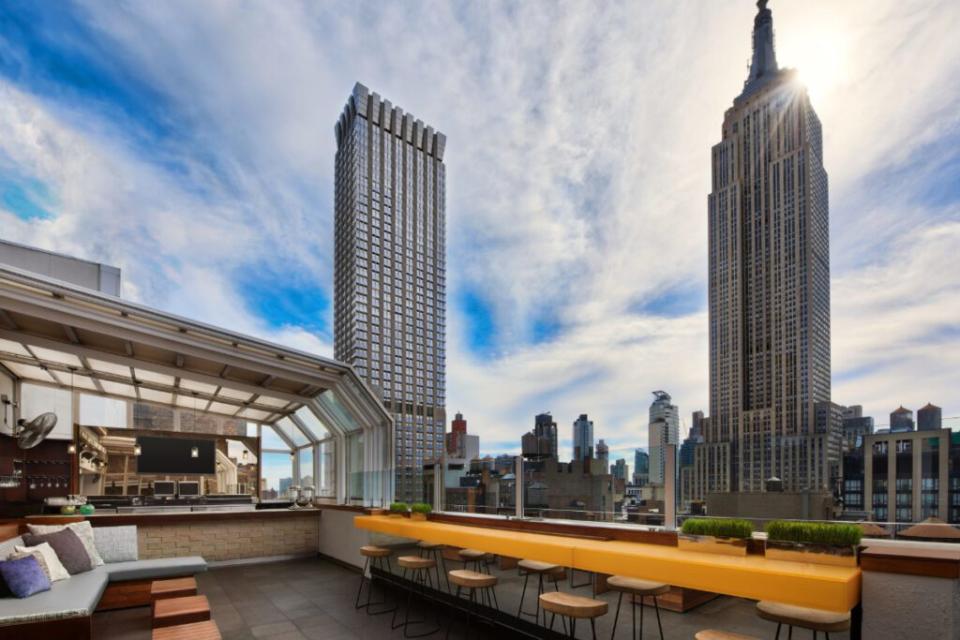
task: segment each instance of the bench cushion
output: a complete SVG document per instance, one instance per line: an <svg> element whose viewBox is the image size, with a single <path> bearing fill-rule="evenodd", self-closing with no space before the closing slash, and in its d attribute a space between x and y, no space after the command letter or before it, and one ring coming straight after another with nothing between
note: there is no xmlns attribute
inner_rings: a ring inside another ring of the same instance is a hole
<svg viewBox="0 0 960 640"><path fill-rule="evenodd" d="M206 571L207 565L204 559L199 556L190 556L188 557L162 558L110 563L101 567L108 572L110 582L133 580L152 579L189 575Z"/></svg>
<svg viewBox="0 0 960 640"><path fill-rule="evenodd" d="M23 599L9 598L0 598L0 626L87 616L93 612L107 584L108 576L103 567L99 567L94 570L72 576L71 578L53 583L50 590Z"/></svg>
<svg viewBox="0 0 960 640"><path fill-rule="evenodd" d="M137 527L133 525L121 526L97 527L94 530L94 539L97 550L107 564L125 561L133 561L138 560L138 544Z"/></svg>

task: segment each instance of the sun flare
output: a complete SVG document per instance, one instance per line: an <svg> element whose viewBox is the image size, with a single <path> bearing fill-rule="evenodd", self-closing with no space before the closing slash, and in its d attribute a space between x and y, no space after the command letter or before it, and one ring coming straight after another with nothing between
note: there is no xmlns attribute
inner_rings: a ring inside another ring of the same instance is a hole
<svg viewBox="0 0 960 640"><path fill-rule="evenodd" d="M832 93L845 84L848 77L848 59L849 35L837 30L817 27L799 32L795 37L778 40L778 55L782 67L796 68L814 103L821 103L829 98Z"/></svg>

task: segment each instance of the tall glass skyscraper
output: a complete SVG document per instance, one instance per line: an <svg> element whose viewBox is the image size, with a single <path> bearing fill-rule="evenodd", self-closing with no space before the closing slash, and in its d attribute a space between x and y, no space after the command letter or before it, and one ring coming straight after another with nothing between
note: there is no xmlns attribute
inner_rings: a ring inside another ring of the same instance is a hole
<svg viewBox="0 0 960 640"><path fill-rule="evenodd" d="M573 424L573 454L574 460L592 459L594 456L594 423L589 419L587 414L580 414L578 418Z"/></svg>
<svg viewBox="0 0 960 640"><path fill-rule="evenodd" d="M786 491L829 488L831 471L839 465L832 442L839 434L817 432L815 425L815 403L830 401L831 386L828 179L824 169L821 124L794 70L780 69L777 64L771 11L760 0L753 28L753 55L748 78L723 120L722 139L712 150L712 191L709 196L709 272L710 418L704 434L706 442L695 449L699 497L710 491L764 491L767 478L780 478Z"/></svg>
<svg viewBox="0 0 960 640"><path fill-rule="evenodd" d="M665 454L664 446L670 444L679 445L679 416L678 407L672 403L671 395L664 391L654 391L655 400L651 405L649 411L648 445L649 459L649 482L653 484L664 484Z"/></svg>
<svg viewBox="0 0 960 640"><path fill-rule="evenodd" d="M445 136L357 83L335 128L337 147L335 162L335 358L354 366L358 374L378 390L395 421L396 498L408 501L422 499L422 463L441 456L444 450L445 410L445 166L443 162Z"/></svg>

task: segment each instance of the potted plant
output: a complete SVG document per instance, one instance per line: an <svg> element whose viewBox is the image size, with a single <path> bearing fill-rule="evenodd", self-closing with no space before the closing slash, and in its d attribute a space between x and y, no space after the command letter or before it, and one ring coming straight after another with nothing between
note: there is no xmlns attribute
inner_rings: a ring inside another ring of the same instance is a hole
<svg viewBox="0 0 960 640"><path fill-rule="evenodd" d="M410 516L412 520L416 520L423 521L427 520L427 516L432 512L432 508L430 504L424 503L413 503L410 508L411 514Z"/></svg>
<svg viewBox="0 0 960 640"><path fill-rule="evenodd" d="M857 566L857 550L862 534L860 527L854 524L806 522L777 520L769 522L766 527L767 537L765 548L766 558L840 566Z"/></svg>
<svg viewBox="0 0 960 640"><path fill-rule="evenodd" d="M752 537L753 527L750 521L739 519L715 518L689 518L682 524L682 531L678 536L678 546L685 550L730 555L743 556L747 554L748 540Z"/></svg>
<svg viewBox="0 0 960 640"><path fill-rule="evenodd" d="M395 502L390 504L389 512L389 517L398 518L403 517L408 515L409 513L408 505L403 502Z"/></svg>

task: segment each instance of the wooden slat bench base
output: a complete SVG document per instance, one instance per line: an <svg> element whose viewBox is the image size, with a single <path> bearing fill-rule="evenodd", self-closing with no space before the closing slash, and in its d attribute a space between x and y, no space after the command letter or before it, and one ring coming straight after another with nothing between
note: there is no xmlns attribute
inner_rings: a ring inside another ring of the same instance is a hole
<svg viewBox="0 0 960 640"><path fill-rule="evenodd" d="M211 620L196 622L187 624L154 629L152 635L152 640L223 640L215 622Z"/></svg>
<svg viewBox="0 0 960 640"><path fill-rule="evenodd" d="M151 601L180 597L191 596L197 595L198 590L196 581L194 577L154 580L151 587Z"/></svg>
<svg viewBox="0 0 960 640"><path fill-rule="evenodd" d="M210 609L208 599L203 595L190 596L158 600L154 602L153 617L153 628L173 626L210 620Z"/></svg>

